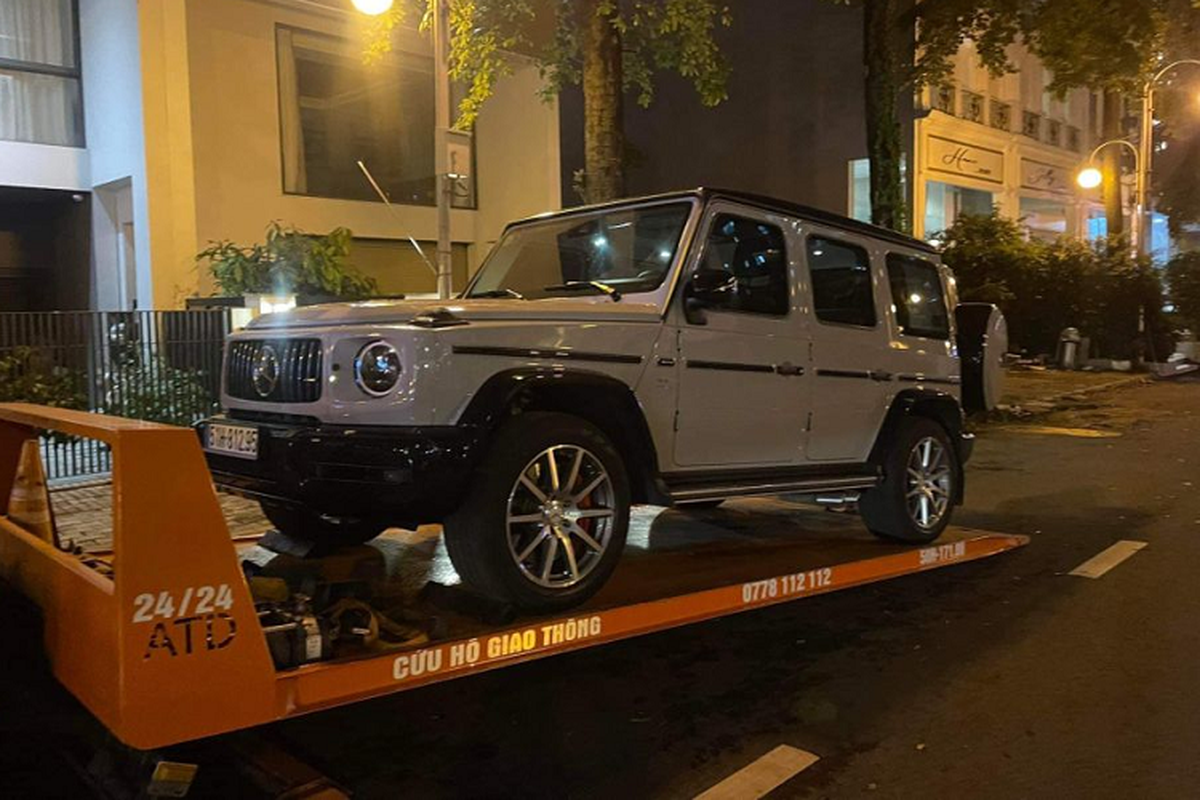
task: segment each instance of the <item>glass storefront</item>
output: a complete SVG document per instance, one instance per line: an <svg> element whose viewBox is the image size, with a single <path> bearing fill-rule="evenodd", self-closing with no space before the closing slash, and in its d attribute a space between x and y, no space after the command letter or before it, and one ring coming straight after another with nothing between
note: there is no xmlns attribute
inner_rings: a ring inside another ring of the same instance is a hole
<svg viewBox="0 0 1200 800"><path fill-rule="evenodd" d="M1029 232L1032 237L1045 240L1052 240L1067 233L1068 227L1068 216L1067 207L1063 201L1024 196L1020 198L1019 216L1021 223Z"/></svg>
<svg viewBox="0 0 1200 800"><path fill-rule="evenodd" d="M935 239L943 231L952 225L959 216L965 214L986 215L991 213L994 202L994 195L988 192L936 181L927 181L924 221L925 239Z"/></svg>

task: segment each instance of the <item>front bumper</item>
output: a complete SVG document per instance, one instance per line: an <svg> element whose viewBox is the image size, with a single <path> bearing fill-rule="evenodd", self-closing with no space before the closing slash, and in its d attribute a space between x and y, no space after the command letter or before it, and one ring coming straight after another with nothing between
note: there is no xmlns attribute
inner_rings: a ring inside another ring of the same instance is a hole
<svg viewBox="0 0 1200 800"><path fill-rule="evenodd" d="M205 452L215 483L241 495L301 507L329 516L377 517L390 524L408 526L438 521L460 505L481 450L482 432L474 428L449 426L427 427L349 426L255 420L220 415L196 424L202 447L206 440L206 426L213 421L257 427L259 434L258 458L253 460Z"/></svg>

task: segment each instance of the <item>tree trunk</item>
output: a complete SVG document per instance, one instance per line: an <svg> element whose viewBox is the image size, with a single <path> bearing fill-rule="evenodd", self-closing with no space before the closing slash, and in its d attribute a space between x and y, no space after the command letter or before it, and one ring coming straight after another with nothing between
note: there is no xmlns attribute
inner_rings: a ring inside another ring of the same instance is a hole
<svg viewBox="0 0 1200 800"><path fill-rule="evenodd" d="M625 196L622 68L622 44L620 34L612 24L612 15L601 10L603 0L584 0L583 70L582 81L585 121L585 201L593 204Z"/></svg>
<svg viewBox="0 0 1200 800"><path fill-rule="evenodd" d="M898 0L864 0L864 47L866 127L870 162L870 192L872 220L875 224L896 230L905 230L905 203L901 181L902 132L897 109L901 85L899 45L896 28L901 9Z"/></svg>
<svg viewBox="0 0 1200 800"><path fill-rule="evenodd" d="M1121 166L1125 148L1111 146L1102 151L1103 195L1107 224L1108 235L1119 235L1124 234L1125 228L1121 178L1122 172ZM1103 93L1102 141L1110 141L1122 138L1122 117L1123 101L1120 92L1109 90Z"/></svg>

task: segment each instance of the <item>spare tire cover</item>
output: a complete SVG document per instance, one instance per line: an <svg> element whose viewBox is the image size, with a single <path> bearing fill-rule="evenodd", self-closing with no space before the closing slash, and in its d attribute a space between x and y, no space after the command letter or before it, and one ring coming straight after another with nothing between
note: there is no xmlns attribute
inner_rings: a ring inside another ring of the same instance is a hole
<svg viewBox="0 0 1200 800"><path fill-rule="evenodd" d="M973 412L994 410L999 403L1004 389L1004 359L1008 346L1007 324L1002 312L991 303L964 303L956 306L957 342L962 374L962 395L964 409Z"/></svg>

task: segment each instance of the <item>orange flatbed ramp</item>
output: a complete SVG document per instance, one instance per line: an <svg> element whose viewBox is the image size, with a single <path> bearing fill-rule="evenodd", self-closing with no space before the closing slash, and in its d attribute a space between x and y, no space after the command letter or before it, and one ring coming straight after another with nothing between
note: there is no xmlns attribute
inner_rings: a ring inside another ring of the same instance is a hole
<svg viewBox="0 0 1200 800"><path fill-rule="evenodd" d="M240 564L254 544L232 540L195 436L183 428L118 424L108 418L36 407L0 404L0 504L7 502L24 442L46 429L101 438L113 448L112 556L90 561L62 551L0 515L0 575L34 600L44 612L46 651L56 676L127 746L154 749L487 670L749 610L991 556L1026 544L1026 537L951 527L933 546L884 544L865 533L856 517L819 511L781 499L746 500L705 512L643 508L635 510L625 553L612 579L597 597L578 609L548 618L531 618L500 628L451 615L442 638L427 645L275 670ZM391 533L376 541L394 579L411 592L425 582L454 579L436 533Z"/></svg>

